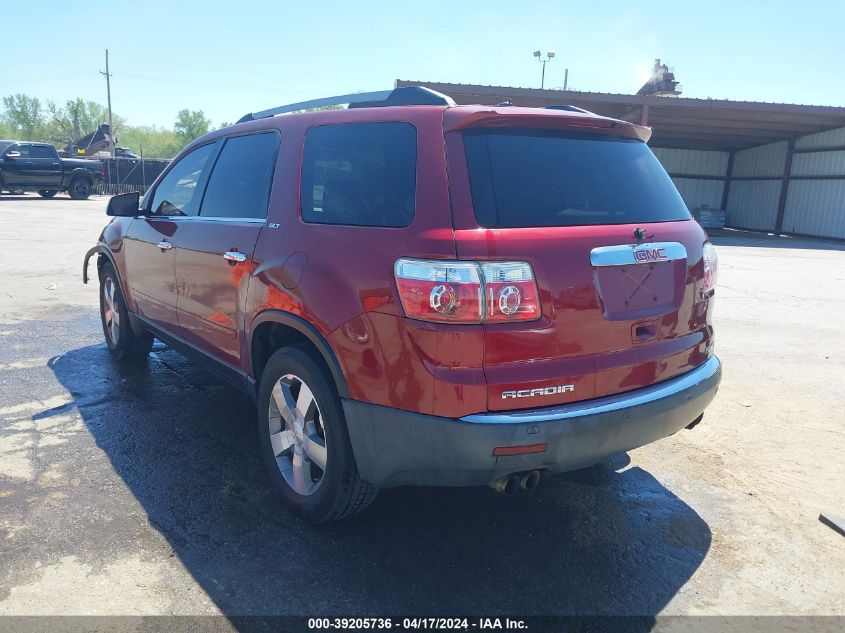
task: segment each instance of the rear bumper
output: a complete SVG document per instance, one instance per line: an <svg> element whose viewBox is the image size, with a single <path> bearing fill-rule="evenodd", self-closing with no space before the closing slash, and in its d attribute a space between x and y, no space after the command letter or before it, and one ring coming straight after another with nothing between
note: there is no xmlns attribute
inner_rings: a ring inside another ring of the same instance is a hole
<svg viewBox="0 0 845 633"><path fill-rule="evenodd" d="M715 396L721 377L721 364L716 357L685 374L650 387L600 399L539 409L470 415L458 420L415 413L346 399L343 403L353 449L361 476L377 486L420 485L459 486L481 485L515 472L537 469L560 472L582 468L598 462L613 454L639 447L675 433L697 419ZM495 447L546 444L546 451L522 455L493 456Z"/></svg>

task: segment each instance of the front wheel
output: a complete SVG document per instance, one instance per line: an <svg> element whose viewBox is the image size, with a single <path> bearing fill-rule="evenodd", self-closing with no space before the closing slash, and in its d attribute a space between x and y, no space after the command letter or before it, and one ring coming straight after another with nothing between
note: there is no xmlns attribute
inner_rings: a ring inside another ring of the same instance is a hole
<svg viewBox="0 0 845 633"><path fill-rule="evenodd" d="M360 478L352 451L342 407L331 377L310 355L305 347L291 346L278 351L269 359L262 375L258 403L258 417L260 450L273 484L284 500L310 520L318 523L338 520L363 510L375 499L377 488Z"/></svg>
<svg viewBox="0 0 845 633"><path fill-rule="evenodd" d="M82 177L77 177L72 180L68 189L68 193L73 200L83 200L88 198L92 191L92 184L90 180Z"/></svg>
<svg viewBox="0 0 845 633"><path fill-rule="evenodd" d="M41 189L43 190L37 190L37 192L41 197L46 198L52 198L59 192L56 190L45 190Z"/></svg>
<svg viewBox="0 0 845 633"><path fill-rule="evenodd" d="M100 270L100 308L103 331L109 350L115 359L121 362L139 362L144 361L152 348L154 338L147 331L139 335L135 333L130 324L127 310L116 273L112 265L108 262Z"/></svg>

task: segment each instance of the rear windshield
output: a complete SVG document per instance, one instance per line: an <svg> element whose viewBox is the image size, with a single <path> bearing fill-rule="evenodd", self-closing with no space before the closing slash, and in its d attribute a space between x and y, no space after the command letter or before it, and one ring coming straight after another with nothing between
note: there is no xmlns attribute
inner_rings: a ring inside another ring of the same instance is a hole
<svg viewBox="0 0 845 633"><path fill-rule="evenodd" d="M659 222L690 219L689 212L670 178L646 144L636 140L549 131L516 129L512 130L471 130L464 136L475 217L480 226L492 228L562 226Z"/></svg>

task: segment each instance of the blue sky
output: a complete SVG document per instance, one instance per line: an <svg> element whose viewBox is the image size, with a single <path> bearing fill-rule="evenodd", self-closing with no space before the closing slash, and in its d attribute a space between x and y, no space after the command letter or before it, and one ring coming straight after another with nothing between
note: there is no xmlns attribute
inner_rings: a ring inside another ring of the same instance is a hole
<svg viewBox="0 0 845 633"><path fill-rule="evenodd" d="M165 0L104 1L0 0L4 24L32 26L16 31L27 37L6 39L0 95L21 92L61 102L77 97L105 102L104 48L110 48L114 110L133 124L171 125L178 109L202 109L216 123L235 120L246 112L314 97L391 87L396 78L436 81L539 87L540 66L532 56L534 49L555 50L558 56L547 66L546 87L562 86L565 67L570 68L570 87L578 90L632 93L644 82L655 57L673 66L687 96L845 106L845 1L780 2L703 0L699 2L526 2L491 0L464 0L413 2L379 2L362 0L285 2Z"/></svg>

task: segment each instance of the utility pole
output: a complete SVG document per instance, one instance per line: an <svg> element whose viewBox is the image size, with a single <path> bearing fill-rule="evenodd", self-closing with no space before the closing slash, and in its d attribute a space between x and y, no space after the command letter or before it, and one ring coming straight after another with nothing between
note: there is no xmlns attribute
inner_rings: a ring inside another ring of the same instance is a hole
<svg viewBox="0 0 845 633"><path fill-rule="evenodd" d="M109 128L109 152L111 157L114 158L115 154L114 133L113 129L111 100L110 91L110 77L112 76L109 71L109 52L107 48L105 52L106 67L105 71L100 71L100 74L104 75L106 79L107 85L108 120Z"/></svg>
<svg viewBox="0 0 845 633"><path fill-rule="evenodd" d="M568 68L566 68L565 71L564 83L563 90L566 91L567 91L568 85Z"/></svg>

